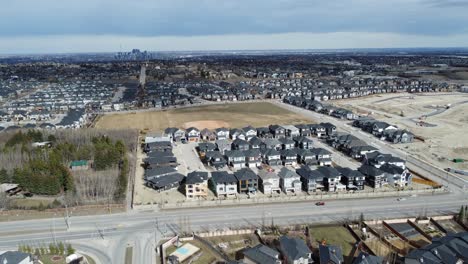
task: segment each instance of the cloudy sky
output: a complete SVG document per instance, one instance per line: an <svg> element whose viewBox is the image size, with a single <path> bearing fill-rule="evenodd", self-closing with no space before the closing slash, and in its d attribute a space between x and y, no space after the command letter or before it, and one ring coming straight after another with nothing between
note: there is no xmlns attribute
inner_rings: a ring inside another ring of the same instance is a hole
<svg viewBox="0 0 468 264"><path fill-rule="evenodd" d="M178 50L286 49L361 48L404 47L468 47L468 0L78 0L0 0L0 53L94 52L128 50L135 48L157 51Z"/></svg>

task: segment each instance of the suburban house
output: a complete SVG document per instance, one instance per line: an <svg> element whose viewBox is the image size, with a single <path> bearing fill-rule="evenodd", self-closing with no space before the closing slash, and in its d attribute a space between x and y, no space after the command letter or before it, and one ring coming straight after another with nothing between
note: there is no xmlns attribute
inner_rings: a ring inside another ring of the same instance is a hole
<svg viewBox="0 0 468 264"><path fill-rule="evenodd" d="M163 167L170 166L175 167L178 165L176 157L174 157L172 152L160 152L156 151L154 152L150 152L148 156L148 157L143 160L145 169L150 169L158 167Z"/></svg>
<svg viewBox="0 0 468 264"><path fill-rule="evenodd" d="M295 142L297 147L303 149L312 149L313 147L313 141L310 139L306 137L302 136L294 138L294 140Z"/></svg>
<svg viewBox="0 0 468 264"><path fill-rule="evenodd" d="M179 173L174 172L169 174L157 175L153 177L148 178L145 183L148 187L152 188L158 192L165 191L173 189L177 189L179 188L182 181L184 180L185 176Z"/></svg>
<svg viewBox="0 0 468 264"><path fill-rule="evenodd" d="M246 136L246 140L250 140L252 137L256 137L257 135L257 129L251 126L247 126L242 129Z"/></svg>
<svg viewBox="0 0 468 264"><path fill-rule="evenodd" d="M398 187L402 187L410 185L412 182L412 176L408 169L404 169L395 165L394 165L387 163L383 165L379 168L379 169L385 173L388 184L392 186Z"/></svg>
<svg viewBox="0 0 468 264"><path fill-rule="evenodd" d="M185 192L187 199L192 199L206 198L208 193L208 172L194 171L189 173L188 173L186 178L185 181Z"/></svg>
<svg viewBox="0 0 468 264"><path fill-rule="evenodd" d="M29 254L17 251L8 251L1 254L0 255L0 264L33 264L34 262L33 257Z"/></svg>
<svg viewBox="0 0 468 264"><path fill-rule="evenodd" d="M280 138L279 141L281 144L281 148L284 149L294 149L295 147L296 142L293 140L289 138Z"/></svg>
<svg viewBox="0 0 468 264"><path fill-rule="evenodd" d="M198 148L199 155L203 157L208 152L216 150L216 145L212 143L208 142L204 143L199 143L197 148Z"/></svg>
<svg viewBox="0 0 468 264"><path fill-rule="evenodd" d="M312 134L312 132L309 125L305 124L299 124L295 126L299 129L300 135L300 136L305 137L311 136Z"/></svg>
<svg viewBox="0 0 468 264"><path fill-rule="evenodd" d="M384 261L382 257L371 255L365 252L361 252L354 260L352 263L353 264L380 264L384 263Z"/></svg>
<svg viewBox="0 0 468 264"><path fill-rule="evenodd" d="M279 258L279 252L274 249L273 249L262 244L259 244L255 246L250 248L245 249L242 253L243 255L242 263L247 264L281 264L282 262Z"/></svg>
<svg viewBox="0 0 468 264"><path fill-rule="evenodd" d="M248 141L238 138L236 138L232 143L231 148L235 150L238 150L245 151L250 149L250 145Z"/></svg>
<svg viewBox="0 0 468 264"><path fill-rule="evenodd" d="M218 151L210 151L205 154L205 159L206 163L213 167L217 169L221 169L227 166L227 162L223 155Z"/></svg>
<svg viewBox="0 0 468 264"><path fill-rule="evenodd" d="M309 150L315 157L319 166L330 166L332 165L332 161L331 157L332 153L329 151L325 149L321 148L313 148Z"/></svg>
<svg viewBox="0 0 468 264"><path fill-rule="evenodd" d="M272 138L266 138L264 141L265 147L268 149L272 149L281 150L282 148L282 144L278 139Z"/></svg>
<svg viewBox="0 0 468 264"><path fill-rule="evenodd" d="M262 140L256 136L254 136L249 139L250 148L253 149L265 149L266 147L266 146Z"/></svg>
<svg viewBox="0 0 468 264"><path fill-rule="evenodd" d="M384 154L377 151L373 151L375 152L370 152L365 155L364 159L364 163L370 165L375 166L373 167L379 168L383 165L387 163L390 164L400 167L403 169L407 168L406 167L406 163L403 159L396 157L395 157L390 154Z"/></svg>
<svg viewBox="0 0 468 264"><path fill-rule="evenodd" d="M302 183L300 179L301 179L300 175L299 175L295 172L285 167L283 167L279 170L278 175L280 179L280 187L283 192L287 194L293 193L296 194L301 192Z"/></svg>
<svg viewBox="0 0 468 264"><path fill-rule="evenodd" d="M332 124L327 122L328 123L320 123L321 126L325 128L325 134L329 136L334 135L332 134L336 133L336 126Z"/></svg>
<svg viewBox="0 0 468 264"><path fill-rule="evenodd" d="M200 139L200 132L197 128L193 127L189 127L191 128L186 129L186 137L189 142L198 142Z"/></svg>
<svg viewBox="0 0 468 264"><path fill-rule="evenodd" d="M280 151L282 163L284 166L288 165L293 166L297 164L297 153L296 149L286 149Z"/></svg>
<svg viewBox="0 0 468 264"><path fill-rule="evenodd" d="M326 128L320 124L310 124L309 127L312 133L318 137L318 138L322 138L326 136L327 135L326 130Z"/></svg>
<svg viewBox="0 0 468 264"><path fill-rule="evenodd" d="M279 239L280 246L280 250L282 254L284 259L283 263L290 264L308 264L313 263L312 252L308 247L304 241L304 240L295 237L281 236Z"/></svg>
<svg viewBox="0 0 468 264"><path fill-rule="evenodd" d="M257 129L257 136L261 138L273 138L273 134L271 133L269 128L267 127L260 127L258 128Z"/></svg>
<svg viewBox="0 0 468 264"><path fill-rule="evenodd" d="M185 131L178 128L172 127L168 128L166 128L164 132L165 134L170 136L174 142L181 142L183 138L185 141L186 136L185 135Z"/></svg>
<svg viewBox="0 0 468 264"><path fill-rule="evenodd" d="M272 170L262 169L258 171L259 183L261 189L263 193L267 195L276 194L280 194L281 191L280 186L280 180L279 176Z"/></svg>
<svg viewBox="0 0 468 264"><path fill-rule="evenodd" d="M332 245L321 245L323 244L319 245L319 254L320 264L341 264L345 263L344 260L342 251L341 247Z"/></svg>
<svg viewBox="0 0 468 264"><path fill-rule="evenodd" d="M262 162L262 157L261 153L259 149L252 149L244 151L244 154L246 158L246 166L250 168L253 168L261 166Z"/></svg>
<svg viewBox="0 0 468 264"><path fill-rule="evenodd" d="M266 149L262 151L263 162L271 166L275 166L280 165L282 164L281 155L279 151L275 149Z"/></svg>
<svg viewBox="0 0 468 264"><path fill-rule="evenodd" d="M293 138L299 136L300 136L300 132L299 128L296 127L292 125L283 125L285 126L281 126L285 129L285 136L289 138Z"/></svg>
<svg viewBox="0 0 468 264"><path fill-rule="evenodd" d="M378 149L372 146L368 145L362 145L360 146L355 146L351 147L349 151L349 155L353 158L358 160L362 160L364 156L368 153L373 152L378 150Z"/></svg>
<svg viewBox="0 0 468 264"><path fill-rule="evenodd" d="M366 176L366 181L368 185L374 188L380 188L385 185L387 180L386 181L385 173L379 169L373 166L367 165L362 165L358 170L364 175Z"/></svg>
<svg viewBox="0 0 468 264"><path fill-rule="evenodd" d="M143 149L146 153L154 151L167 152L172 152L172 143L169 141L158 141L154 142L147 143L144 145L144 149Z"/></svg>
<svg viewBox="0 0 468 264"><path fill-rule="evenodd" d="M212 131L206 128L200 131L200 136L202 140L207 141L212 141L216 140L216 134Z"/></svg>
<svg viewBox="0 0 468 264"><path fill-rule="evenodd" d="M244 168L246 163L246 157L243 151L237 150L228 150L230 151L225 151L225 155L229 166L230 166L236 169L240 168Z"/></svg>
<svg viewBox="0 0 468 264"><path fill-rule="evenodd" d="M298 162L302 164L310 165L317 164L316 156L309 150L307 149L298 149L297 152Z"/></svg>
<svg viewBox="0 0 468 264"><path fill-rule="evenodd" d="M357 170L354 170L350 168L346 167L337 167L336 169L338 170L341 175L341 182L345 185L347 190L362 190L364 189L365 177L362 173Z"/></svg>
<svg viewBox="0 0 468 264"><path fill-rule="evenodd" d="M384 136L386 140L396 144L397 143L410 143L414 141L414 134L406 130L387 130L389 131L384 131Z"/></svg>
<svg viewBox="0 0 468 264"><path fill-rule="evenodd" d="M323 191L324 189L324 177L320 172L316 170L312 170L308 167L306 166L302 166L302 167L296 170L296 172L301 178L302 184L302 188L305 192L310 193L316 192L318 190Z"/></svg>
<svg viewBox="0 0 468 264"><path fill-rule="evenodd" d="M215 133L217 140L222 140L229 139L230 135L230 133L229 129L222 127L224 128L219 128L215 129Z"/></svg>
<svg viewBox="0 0 468 264"><path fill-rule="evenodd" d="M237 191L237 180L235 176L225 171L219 171L215 172L212 172L209 184L210 189L215 193L217 197L236 197L238 192Z"/></svg>
<svg viewBox="0 0 468 264"><path fill-rule="evenodd" d="M246 136L243 130L235 128L230 130L230 136L233 141L237 139L239 139L246 140Z"/></svg>
<svg viewBox="0 0 468 264"><path fill-rule="evenodd" d="M277 125L270 125L269 128L270 132L276 139L283 138L286 136L286 132L284 128L284 127Z"/></svg>
<svg viewBox="0 0 468 264"><path fill-rule="evenodd" d="M317 171L324 176L325 189L330 192L341 191L346 190L346 186L340 183L341 177L341 175L339 171L332 167L325 166L321 166L317 168Z"/></svg>
<svg viewBox="0 0 468 264"><path fill-rule="evenodd" d="M250 195L255 195L258 189L258 177L251 169L247 168L242 168L234 173L235 178L236 176L238 188L239 193L246 193Z"/></svg>

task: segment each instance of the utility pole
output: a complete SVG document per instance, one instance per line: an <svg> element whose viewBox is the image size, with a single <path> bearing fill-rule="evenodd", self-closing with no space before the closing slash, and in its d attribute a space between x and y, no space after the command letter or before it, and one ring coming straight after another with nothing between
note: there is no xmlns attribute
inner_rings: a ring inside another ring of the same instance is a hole
<svg viewBox="0 0 468 264"><path fill-rule="evenodd" d="M52 231L54 243L55 245L57 244L55 232L55 218L56 214L54 213L53 221L52 226Z"/></svg>
<svg viewBox="0 0 468 264"><path fill-rule="evenodd" d="M69 213L67 203L65 203L66 214L65 218L65 222L67 226L67 232L70 228L70 226L71 226Z"/></svg>

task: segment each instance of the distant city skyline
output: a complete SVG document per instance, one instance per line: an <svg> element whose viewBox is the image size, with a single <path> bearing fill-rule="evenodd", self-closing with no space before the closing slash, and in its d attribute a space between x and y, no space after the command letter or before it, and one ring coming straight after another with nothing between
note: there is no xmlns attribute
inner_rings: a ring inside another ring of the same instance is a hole
<svg viewBox="0 0 468 264"><path fill-rule="evenodd" d="M133 48L154 51L209 50L313 49L439 47L468 47L468 0L391 0L387 1L367 0L280 0L276 1L256 0L202 0L198 1L168 0L84 0L80 1L44 0L15 0L0 8L0 54L40 53L103 52L126 51Z"/></svg>

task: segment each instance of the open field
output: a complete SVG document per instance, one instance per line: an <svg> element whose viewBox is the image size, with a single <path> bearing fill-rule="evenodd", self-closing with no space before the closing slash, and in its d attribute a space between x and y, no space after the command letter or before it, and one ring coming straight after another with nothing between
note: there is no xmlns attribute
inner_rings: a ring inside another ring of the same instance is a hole
<svg viewBox="0 0 468 264"><path fill-rule="evenodd" d="M435 164L442 168L449 167L459 169L468 169L468 162L456 164L450 161L455 158L460 158L468 160L468 137L465 135L468 130L468 94L464 93L414 94L400 93L402 94L394 94L376 95L364 98L334 101L333 104L347 108L361 114L368 114L379 120L394 124L401 128L405 128L411 131L416 135L425 139L425 142L417 141L410 144L394 145L404 150L411 155L417 156L422 159ZM429 126L421 126L416 123L420 120L431 125ZM449 104L451 105L449 109L444 108Z"/></svg>
<svg viewBox="0 0 468 264"><path fill-rule="evenodd" d="M255 127L266 126L272 124L284 124L313 123L311 120L279 107L267 102L256 102L254 103L242 103L193 107L181 109L174 109L163 111L140 112L119 114L105 115L100 118L96 125L96 128L112 128L116 129L131 128L142 130L146 129L152 131L161 131L168 127L174 127L187 128L193 126L201 129L205 128L212 129L222 127L236 128L251 125Z"/></svg>
<svg viewBox="0 0 468 264"><path fill-rule="evenodd" d="M319 243L324 242L328 244L341 246L342 250L344 256L349 256L356 241L346 228L340 226L320 227L316 227L312 226L310 229L310 234L313 241L313 246L318 248Z"/></svg>

